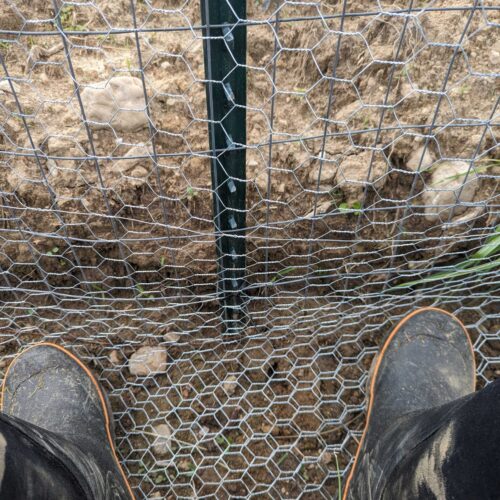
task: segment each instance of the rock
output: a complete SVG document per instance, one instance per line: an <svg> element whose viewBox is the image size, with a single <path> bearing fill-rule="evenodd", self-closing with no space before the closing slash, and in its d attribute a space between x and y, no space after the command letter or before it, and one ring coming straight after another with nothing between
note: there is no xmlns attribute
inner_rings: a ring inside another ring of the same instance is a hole
<svg viewBox="0 0 500 500"><path fill-rule="evenodd" d="M120 364L120 359L119 354L117 350L112 350L109 355L109 359L110 361L113 365L117 365Z"/></svg>
<svg viewBox="0 0 500 500"><path fill-rule="evenodd" d="M172 331L173 332L167 332L163 337L166 342L174 343L178 342L180 338L180 334Z"/></svg>
<svg viewBox="0 0 500 500"><path fill-rule="evenodd" d="M198 429L197 435L201 438L203 438L210 433L210 431L209 427L205 426L200 426L199 431Z"/></svg>
<svg viewBox="0 0 500 500"><path fill-rule="evenodd" d="M107 80L93 84L82 91L81 95L87 119L92 122L91 126L95 128L104 128L109 125L116 131L131 132L147 126L148 121L145 109L145 103L141 79L130 76L118 76Z"/></svg>
<svg viewBox="0 0 500 500"><path fill-rule="evenodd" d="M60 156L78 156L83 157L87 155L77 140L74 138L66 136L52 135L48 137L46 145L47 151L49 155Z"/></svg>
<svg viewBox="0 0 500 500"><path fill-rule="evenodd" d="M265 170L261 172L255 177L255 182L262 196L266 196L268 184L268 172L269 171ZM271 187L273 183L273 179L271 174Z"/></svg>
<svg viewBox="0 0 500 500"><path fill-rule="evenodd" d="M464 203L472 202L479 185L479 181L474 171L470 172L465 185L463 185L469 168L469 163L462 161L441 161L434 166L431 178L422 196L425 207L425 218L429 221L435 222L440 219L441 221L446 222L452 212L455 216L462 213L468 208L456 204L460 202ZM460 196L458 196L461 188Z"/></svg>
<svg viewBox="0 0 500 500"><path fill-rule="evenodd" d="M338 168L337 163L327 160L323 161L322 166L320 160L315 161L313 166L310 170L308 174L308 180L314 190L318 183L318 177L320 181L319 188L320 191L330 191L333 187L335 183L335 178L337 174ZM320 164L321 166L321 177L320 174Z"/></svg>
<svg viewBox="0 0 500 500"><path fill-rule="evenodd" d="M420 146L411 152L406 163L407 168L412 171L417 172L415 171L423 172L429 169L434 163L435 159L427 146L424 154L424 146ZM422 159L422 154L424 155Z"/></svg>
<svg viewBox="0 0 500 500"><path fill-rule="evenodd" d="M152 428L154 429L155 439L152 446L153 448L153 452L157 455L163 456L169 453L171 449L171 440L172 432L170 426L167 424L160 424Z"/></svg>
<svg viewBox="0 0 500 500"><path fill-rule="evenodd" d="M78 170L74 167L73 162L61 162L62 166L52 159L47 159L48 179L49 183L54 187L71 187L73 191L76 187L85 185L85 179L78 174Z"/></svg>
<svg viewBox="0 0 500 500"><path fill-rule="evenodd" d="M491 64L495 67L496 67L500 66L500 52L495 50L492 50L489 55L489 57Z"/></svg>
<svg viewBox="0 0 500 500"><path fill-rule="evenodd" d="M128 175L135 177L139 176L135 174L143 173L143 176L147 175L152 165L152 150L143 144L138 145L133 147L124 155L124 159L115 160L111 168L113 171ZM125 159L129 157L131 159Z"/></svg>
<svg viewBox="0 0 500 500"><path fill-rule="evenodd" d="M0 81L0 91L7 92L5 93L13 94L13 92L10 84L8 80L4 79L4 80ZM18 84L17 84L13 81L11 81L13 89L18 96L20 92L20 88Z"/></svg>
<svg viewBox="0 0 500 500"><path fill-rule="evenodd" d="M333 455L329 452L325 451L321 454L320 458L320 462L325 465L327 465L332 461L333 457Z"/></svg>
<svg viewBox="0 0 500 500"><path fill-rule="evenodd" d="M157 346L156 347L144 346L137 350L131 357L129 361L129 369L131 374L141 376L149 375L165 371L166 367L167 354L164 348Z"/></svg>
<svg viewBox="0 0 500 500"><path fill-rule="evenodd" d="M272 425L267 422L263 422L261 426L261 431L265 433L267 433L271 432L272 428Z"/></svg>
<svg viewBox="0 0 500 500"><path fill-rule="evenodd" d="M332 200L327 200L316 205L316 214L314 210L314 209L304 216L304 218L309 219L313 218L315 216L317 217L327 213L333 202Z"/></svg>
<svg viewBox="0 0 500 500"><path fill-rule="evenodd" d="M230 396L234 394L236 390L237 386L237 379L235 376L231 375L231 376L227 377L223 385L223 388L227 395Z"/></svg>
<svg viewBox="0 0 500 500"><path fill-rule="evenodd" d="M344 194L346 202L350 205L356 202L361 202L366 185L376 188L381 188L386 183L387 163L377 155L374 156L373 162L370 171L371 151L365 151L359 154L349 156L341 162L337 176L337 184ZM370 175L368 180L369 170Z"/></svg>

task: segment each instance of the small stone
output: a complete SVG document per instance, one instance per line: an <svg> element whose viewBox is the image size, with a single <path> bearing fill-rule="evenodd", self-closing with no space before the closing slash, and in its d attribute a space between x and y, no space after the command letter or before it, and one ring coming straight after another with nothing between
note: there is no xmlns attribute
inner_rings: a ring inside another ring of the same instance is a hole
<svg viewBox="0 0 500 500"><path fill-rule="evenodd" d="M266 422L264 422L261 426L261 431L265 433L269 433L272 429L272 425Z"/></svg>
<svg viewBox="0 0 500 500"><path fill-rule="evenodd" d="M321 463L325 465L329 464L332 460L333 456L332 454L326 451L325 451L321 454L320 461Z"/></svg>
<svg viewBox="0 0 500 500"><path fill-rule="evenodd" d="M155 436L155 439L153 443L153 450L156 455L162 456L168 454L171 448L171 437L172 433L169 425L165 424L159 424L153 428Z"/></svg>
<svg viewBox="0 0 500 500"><path fill-rule="evenodd" d="M120 358L117 350L112 350L110 353L109 358L110 362L114 365L116 365L120 363Z"/></svg>
<svg viewBox="0 0 500 500"><path fill-rule="evenodd" d="M236 390L237 386L237 379L235 376L231 375L231 376L227 377L223 385L224 390L228 396L230 396L234 394Z"/></svg>
<svg viewBox="0 0 500 500"><path fill-rule="evenodd" d="M87 119L92 122L91 126L97 129L112 126L115 131L123 131L127 132L135 131L148 125L142 81L138 78L130 76L118 76L107 80L95 83L88 86L81 92L81 96L86 114Z"/></svg>
<svg viewBox="0 0 500 500"><path fill-rule="evenodd" d="M208 434L210 433L210 429L206 426L200 426L200 428L197 434L198 434L199 437L202 438Z"/></svg>
<svg viewBox="0 0 500 500"><path fill-rule="evenodd" d="M260 192L264 195L267 193L268 183L268 179L269 175L267 170L264 170L256 176L255 181L256 184ZM272 176L271 178L271 187L272 185Z"/></svg>
<svg viewBox="0 0 500 500"><path fill-rule="evenodd" d="M17 84L13 81L9 82L8 80L2 80L0 83L0 91L2 91L11 94L15 93L18 95L20 91L20 88L18 84ZM12 83L12 87L14 88L14 92L12 90L10 83Z"/></svg>
<svg viewBox="0 0 500 500"><path fill-rule="evenodd" d="M416 172L416 171L423 172L429 169L433 164L435 160L428 147L421 146L412 151L412 152L408 158L406 165L409 170ZM423 153L423 158L421 157Z"/></svg>
<svg viewBox="0 0 500 500"><path fill-rule="evenodd" d="M129 361L129 369L131 374L141 376L149 375L165 371L167 364L166 362L167 358L167 354L165 349L161 347L156 347L144 346L137 350L131 357Z"/></svg>
<svg viewBox="0 0 500 500"><path fill-rule="evenodd" d="M472 168L467 176L470 167L469 163L462 161L442 161L435 165L433 169L430 181L423 194L423 203L425 206L425 218L429 221L434 222L438 220L446 222L451 214L458 215L464 212L468 208L457 204L460 202L465 203L472 202L479 186L479 179Z"/></svg>
<svg viewBox="0 0 500 500"><path fill-rule="evenodd" d="M495 67L496 67L500 66L500 52L496 51L497 50L492 50L489 55L489 57L491 64Z"/></svg>
<svg viewBox="0 0 500 500"><path fill-rule="evenodd" d="M165 341L171 343L175 343L179 341L180 337L181 337L179 333L171 331L172 332L169 332L165 333L163 337Z"/></svg>

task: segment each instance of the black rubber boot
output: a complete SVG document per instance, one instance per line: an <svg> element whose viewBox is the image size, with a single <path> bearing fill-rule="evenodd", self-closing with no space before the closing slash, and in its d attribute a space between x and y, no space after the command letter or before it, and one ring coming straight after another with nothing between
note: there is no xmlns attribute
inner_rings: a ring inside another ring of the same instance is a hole
<svg viewBox="0 0 500 500"><path fill-rule="evenodd" d="M100 499L134 499L133 494L116 456L113 437L112 416L104 393L94 377L78 358L62 347L53 344L45 343L36 345L22 352L11 364L4 378L2 397L3 424L2 431L7 438L6 469L1 491L3 499L5 493L10 491L11 498L62 498L63 493L70 489L63 481L74 482L75 491L79 491L79 498ZM19 490L33 484L36 492L17 497ZM8 474L13 462L22 470ZM14 443L20 442L18 447L9 446L9 438ZM60 476L61 484L55 484ZM58 494L52 495L51 488Z"/></svg>
<svg viewBox="0 0 500 500"><path fill-rule="evenodd" d="M440 430L459 407L467 402L475 388L475 365L471 341L464 327L453 315L435 308L426 308L415 311L402 320L389 335L373 363L369 381L368 405L365 429L349 476L345 484L343 500L377 500L384 497L384 491L392 471L415 447Z"/></svg>

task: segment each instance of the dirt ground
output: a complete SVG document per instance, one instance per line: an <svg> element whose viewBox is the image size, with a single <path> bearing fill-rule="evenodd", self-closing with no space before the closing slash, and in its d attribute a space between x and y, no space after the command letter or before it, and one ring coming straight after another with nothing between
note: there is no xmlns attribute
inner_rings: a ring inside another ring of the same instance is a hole
<svg viewBox="0 0 500 500"><path fill-rule="evenodd" d="M499 12L490 1L474 13L458 0L413 2L414 17L360 14L379 10L366 0L350 1L343 19L341 1L289 2L275 16L276 1L266 13L259 1L247 1L249 19L255 21L248 29L247 267L249 323L241 337L223 337L216 298L216 254L214 240L202 42L198 1L142 0L135 3L142 67L139 63L129 1L99 0L61 5L61 22L67 38L66 48L54 25L51 1L11 0L0 4L0 51L16 94L4 78L0 83L0 153L2 298L5 320L0 320L4 368L19 347L45 337L67 344L91 363L110 393L117 423L118 448L139 498L241 498L327 498L337 493L338 479L352 459L363 420L366 374L381 339L397 318L416 305L438 305L457 313L470 329L477 349L479 386L500 374L495 303L487 286L495 284L495 275L466 276L459 282L391 293L392 285L421 277L432 267L460 262L479 249L498 224L498 151L494 112L500 89L495 72L500 61ZM83 125L79 98L86 88L117 77L139 78L144 74L151 125L131 130ZM470 162L476 160L468 182L475 187L467 200L446 183L459 207L430 216L425 202L436 168L450 161ZM128 372L128 358L142 345L165 345L169 363L164 374L139 379ZM162 456L153 453L154 426L166 422L173 431L169 451ZM385 11L407 9L406 3L377 2ZM128 33L110 34L109 29L128 28ZM191 27L181 31L156 28ZM415 157L422 171L414 173Z"/></svg>

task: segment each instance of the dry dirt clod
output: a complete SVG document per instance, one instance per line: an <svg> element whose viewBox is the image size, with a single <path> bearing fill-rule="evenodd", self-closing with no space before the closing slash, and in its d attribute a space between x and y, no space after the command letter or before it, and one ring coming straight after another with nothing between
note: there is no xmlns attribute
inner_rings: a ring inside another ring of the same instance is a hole
<svg viewBox="0 0 500 500"><path fill-rule="evenodd" d="M145 144L141 144L132 147L125 155L125 159L115 160L111 169L116 172L127 174L133 173L140 169L141 170L145 170L147 175L148 171L145 167L145 165L151 165L151 159L152 151Z"/></svg>
<svg viewBox="0 0 500 500"><path fill-rule="evenodd" d="M408 158L406 165L409 170L416 172L416 171L423 172L431 167L435 160L432 154L429 150L429 148L424 148L424 146L420 146L412 151Z"/></svg>
<svg viewBox="0 0 500 500"><path fill-rule="evenodd" d="M167 455L171 448L171 438L172 432L170 426L167 424L159 424L153 428L155 439L153 443L153 452L157 455L162 456Z"/></svg>
<svg viewBox="0 0 500 500"><path fill-rule="evenodd" d="M129 369L131 374L141 376L149 375L165 371L166 367L167 354L165 348L157 347L144 346L137 350L131 357L129 361Z"/></svg>
<svg viewBox="0 0 500 500"><path fill-rule="evenodd" d="M475 173L472 169L467 176L469 169L469 163L462 161L443 161L434 166L431 178L422 196L425 207L425 218L429 221L435 222L440 219L445 222L453 211L453 215L458 215L464 212L468 208L457 204L472 202L479 186L479 181Z"/></svg>
<svg viewBox="0 0 500 500"><path fill-rule="evenodd" d="M309 172L308 177L309 181L315 188L318 182L318 178L320 183L319 186L320 191L327 191L333 188L338 168L336 163L326 161L321 165L319 161ZM320 170L320 165L321 167L321 173Z"/></svg>
<svg viewBox="0 0 500 500"><path fill-rule="evenodd" d="M146 112L142 82L139 78L128 76L118 76L105 81L99 82L87 87L82 91L81 96L88 120L92 122L91 126L97 129L112 126L115 131L129 132L137 130L146 126L148 122Z"/></svg>
<svg viewBox="0 0 500 500"><path fill-rule="evenodd" d="M230 396L234 394L236 390L237 386L237 379L235 376L231 375L231 376L227 377L223 385L223 388L227 395Z"/></svg>
<svg viewBox="0 0 500 500"><path fill-rule="evenodd" d="M373 161L371 151L365 151L357 155L348 156L340 165L336 180L339 187L342 191L348 204L358 202L362 199L364 190L367 185L374 188L382 188L386 181L387 163L379 157L374 156Z"/></svg>

